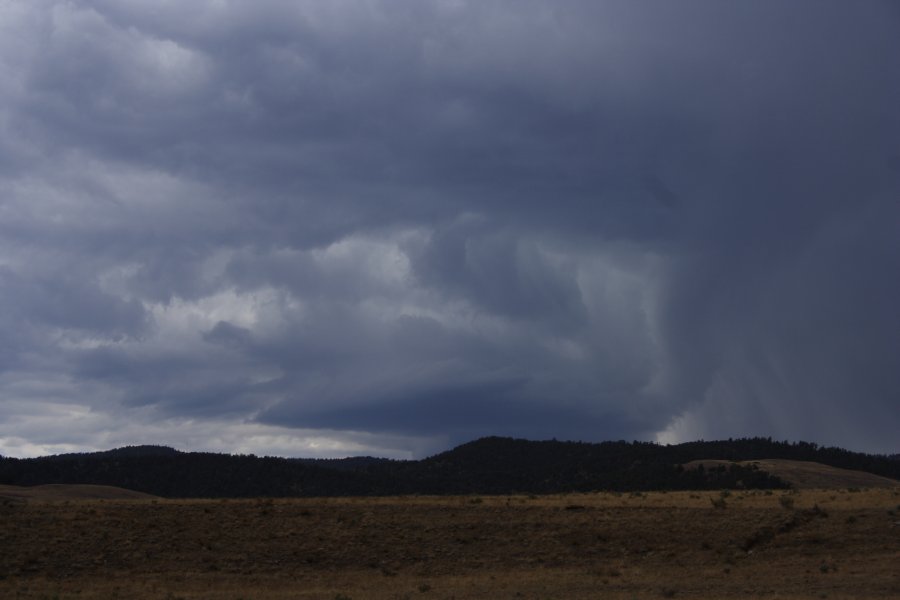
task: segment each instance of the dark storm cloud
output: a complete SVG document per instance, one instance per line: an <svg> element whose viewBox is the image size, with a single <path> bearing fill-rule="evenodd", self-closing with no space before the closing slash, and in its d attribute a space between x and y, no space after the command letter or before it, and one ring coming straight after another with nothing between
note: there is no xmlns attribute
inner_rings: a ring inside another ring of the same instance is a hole
<svg viewBox="0 0 900 600"><path fill-rule="evenodd" d="M575 264L564 260L553 261L533 245L525 244L515 232L495 231L478 231L483 228L477 223L464 222L444 227L434 233L421 247L407 249L413 272L418 280L448 296L458 296L469 300L484 310L518 320L546 321L553 330L570 331L587 326L587 315L576 280Z"/></svg>
<svg viewBox="0 0 900 600"><path fill-rule="evenodd" d="M128 433L171 431L192 442L227 423L229 435L201 445L229 450L244 430L261 446L287 451L280 426L309 439L324 431L334 453L369 448L418 451L489 433L544 437L677 439L763 434L896 452L900 279L900 170L900 23L893 3L794 2L786 6L708 2L286 2L44 1L3 3L0 13L0 383L7 413L31 427L0 431L1 448L42 448L111 443L112 422L133 421ZM78 434L47 425L37 416L47 411L82 418Z"/></svg>

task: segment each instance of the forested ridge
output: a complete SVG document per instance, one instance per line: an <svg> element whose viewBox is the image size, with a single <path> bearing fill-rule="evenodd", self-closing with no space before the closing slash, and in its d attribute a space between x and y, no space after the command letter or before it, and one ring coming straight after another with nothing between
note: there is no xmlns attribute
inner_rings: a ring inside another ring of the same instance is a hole
<svg viewBox="0 0 900 600"><path fill-rule="evenodd" d="M296 459L179 451L163 446L132 446L101 452L68 454L25 459L0 457L0 484L31 485L54 483L113 485L166 497L264 497L420 494L473 494L552 493L601 490L624 491L741 488L784 488L788 484L752 467L734 465L706 470L684 470L681 465L693 460L718 459L733 461L771 459L805 460L900 479L900 462L893 457L860 453L804 442L778 442L766 437L693 442L676 445L620 441L596 443L525 440L489 436L422 460L402 461L368 457L340 459Z"/></svg>

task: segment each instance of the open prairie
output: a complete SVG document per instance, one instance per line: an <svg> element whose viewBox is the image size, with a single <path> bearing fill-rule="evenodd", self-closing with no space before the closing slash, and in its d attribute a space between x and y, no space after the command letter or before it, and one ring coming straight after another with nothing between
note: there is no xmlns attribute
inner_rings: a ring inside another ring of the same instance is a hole
<svg viewBox="0 0 900 600"><path fill-rule="evenodd" d="M253 500L41 499L8 498L0 502L0 595L4 599L277 599L624 598L900 598L900 492L896 489L851 489L790 492L682 492L635 494L605 493L551 496L342 498Z"/></svg>

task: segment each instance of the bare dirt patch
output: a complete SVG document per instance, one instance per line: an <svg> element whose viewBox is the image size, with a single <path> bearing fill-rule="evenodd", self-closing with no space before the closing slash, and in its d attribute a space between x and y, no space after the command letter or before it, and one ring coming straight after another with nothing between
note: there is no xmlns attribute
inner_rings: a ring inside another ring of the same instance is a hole
<svg viewBox="0 0 900 600"><path fill-rule="evenodd" d="M0 597L11 598L293 599L466 598L746 598L880 598L900 596L900 490L790 492L698 492L488 497L431 497L253 500L76 500L65 501L0 504Z"/></svg>

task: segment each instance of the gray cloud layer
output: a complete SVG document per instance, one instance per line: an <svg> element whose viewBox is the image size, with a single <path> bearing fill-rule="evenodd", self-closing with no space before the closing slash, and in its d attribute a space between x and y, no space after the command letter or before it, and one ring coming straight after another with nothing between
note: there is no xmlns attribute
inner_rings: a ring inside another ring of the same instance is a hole
<svg viewBox="0 0 900 600"><path fill-rule="evenodd" d="M484 434L593 439L634 437L667 441L757 434L820 441L871 451L897 451L900 387L900 12L888 1L760 3L587 1L183 2L128 0L14 0L0 6L0 452L18 454L152 441L204 449L309 454L375 453L413 456Z"/></svg>

